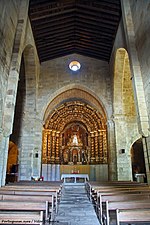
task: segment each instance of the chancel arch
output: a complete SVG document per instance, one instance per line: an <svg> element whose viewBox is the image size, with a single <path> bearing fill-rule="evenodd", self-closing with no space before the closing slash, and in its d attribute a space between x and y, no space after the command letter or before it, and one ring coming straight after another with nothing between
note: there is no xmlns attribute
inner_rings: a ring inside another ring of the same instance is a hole
<svg viewBox="0 0 150 225"><path fill-rule="evenodd" d="M88 101L84 99L78 98L70 98L58 103L53 109L49 110L50 106L47 107L49 114L46 110L46 117L43 128L42 158L42 175L49 180L48 174L45 174L45 171L49 171L50 168L55 168L55 173L61 173L62 169L68 167L68 172L75 170L80 170L80 173L83 169L88 173L90 173L90 166L93 170L95 165L98 168L103 165L107 168L105 172L106 180L108 176L108 155L107 132L107 118L104 110L102 106L98 108ZM96 170L100 173L99 169ZM50 172L53 174L53 171Z"/></svg>

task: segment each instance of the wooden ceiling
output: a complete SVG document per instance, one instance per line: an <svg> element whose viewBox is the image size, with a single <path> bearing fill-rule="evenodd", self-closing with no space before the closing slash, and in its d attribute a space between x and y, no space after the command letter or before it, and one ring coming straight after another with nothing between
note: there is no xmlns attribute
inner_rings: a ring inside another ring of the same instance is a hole
<svg viewBox="0 0 150 225"><path fill-rule="evenodd" d="M120 0L30 0L29 15L34 36L39 56L41 62L53 59L59 57L74 53L96 58L102 60L109 62L112 49L117 30L121 16L121 9Z"/></svg>

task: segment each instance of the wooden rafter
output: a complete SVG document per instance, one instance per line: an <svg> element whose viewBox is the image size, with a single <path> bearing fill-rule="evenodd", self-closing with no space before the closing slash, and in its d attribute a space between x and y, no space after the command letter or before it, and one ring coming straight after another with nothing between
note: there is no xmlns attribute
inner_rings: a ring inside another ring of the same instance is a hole
<svg viewBox="0 0 150 225"><path fill-rule="evenodd" d="M91 0L51 0L53 1L45 0L30 0L29 15L34 36L40 60L43 61L48 60L59 57L69 54L76 53L89 56L90 57L98 58L105 61L109 61L115 37L121 16L121 11L120 0Z"/></svg>

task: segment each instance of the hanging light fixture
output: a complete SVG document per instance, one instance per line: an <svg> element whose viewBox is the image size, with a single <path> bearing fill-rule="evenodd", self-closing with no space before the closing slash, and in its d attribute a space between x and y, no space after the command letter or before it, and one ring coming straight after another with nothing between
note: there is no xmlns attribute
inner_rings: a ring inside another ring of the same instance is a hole
<svg viewBox="0 0 150 225"><path fill-rule="evenodd" d="M69 68L73 71L77 71L81 68L81 64L77 61L73 61L69 64Z"/></svg>

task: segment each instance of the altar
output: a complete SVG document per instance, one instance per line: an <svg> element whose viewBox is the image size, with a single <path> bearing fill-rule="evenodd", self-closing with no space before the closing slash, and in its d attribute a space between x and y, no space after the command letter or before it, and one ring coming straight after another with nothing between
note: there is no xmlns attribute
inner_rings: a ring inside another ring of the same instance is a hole
<svg viewBox="0 0 150 225"><path fill-rule="evenodd" d="M61 176L61 180L63 180L63 184L66 185L76 185L85 184L89 179L89 178L88 174L62 174Z"/></svg>
<svg viewBox="0 0 150 225"><path fill-rule="evenodd" d="M78 175L83 174L83 175L87 174L90 181L108 181L108 166L107 164L91 165L65 165L47 164L42 164L42 172L41 176L44 177L44 181L60 181L63 174L69 174L69 176L73 174L73 175L77 174ZM77 182L82 179L80 178L81 179L77 179Z"/></svg>

